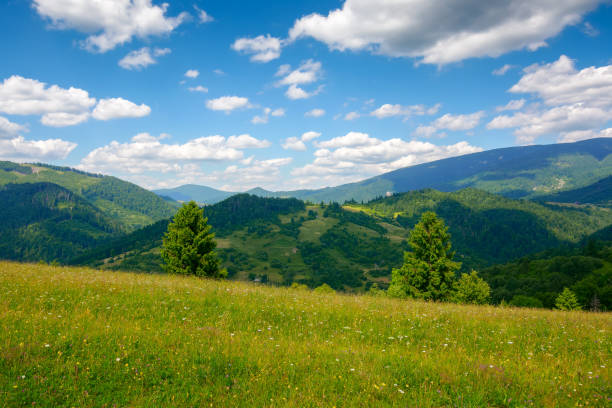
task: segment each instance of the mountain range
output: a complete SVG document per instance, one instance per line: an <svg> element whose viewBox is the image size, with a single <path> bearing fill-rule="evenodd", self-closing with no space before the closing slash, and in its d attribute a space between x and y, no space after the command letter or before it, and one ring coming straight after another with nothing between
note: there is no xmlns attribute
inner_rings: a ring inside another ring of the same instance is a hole
<svg viewBox="0 0 612 408"><path fill-rule="evenodd" d="M397 170L358 182L338 186L312 190L279 191L274 192L259 188L245 192L264 197L292 197L316 203L325 202L366 201L389 194L429 188L449 192L471 187L513 198L533 198L557 192L586 186L612 174L612 138L599 138L572 143L512 147L497 149L434 161ZM237 193L222 191L203 186L187 185L171 189L155 190L156 193L180 201L194 200L203 204L212 204Z"/></svg>

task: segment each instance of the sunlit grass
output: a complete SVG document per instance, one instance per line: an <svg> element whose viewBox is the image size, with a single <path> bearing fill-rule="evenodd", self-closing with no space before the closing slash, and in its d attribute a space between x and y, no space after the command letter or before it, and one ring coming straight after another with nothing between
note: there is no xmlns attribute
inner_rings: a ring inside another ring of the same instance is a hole
<svg viewBox="0 0 612 408"><path fill-rule="evenodd" d="M0 406L300 406L351 406L362 407L395 406L609 406L612 393L610 371L612 315L489 307L475 307L393 300L366 296L320 295L307 291L258 286L247 283L154 275L105 272L82 268L67 268L0 262Z"/></svg>

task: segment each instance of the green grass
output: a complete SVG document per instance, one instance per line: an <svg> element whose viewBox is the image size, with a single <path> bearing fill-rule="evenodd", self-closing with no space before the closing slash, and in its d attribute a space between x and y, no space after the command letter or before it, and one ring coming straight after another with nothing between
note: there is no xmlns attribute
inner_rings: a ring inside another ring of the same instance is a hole
<svg viewBox="0 0 612 408"><path fill-rule="evenodd" d="M237 406L308 407L450 406L469 407L494 406L609 406L612 393L610 371L612 315L606 314L463 306L395 300L365 296L329 295L229 281L215 281L160 275L135 274L1 262L0 275L0 406Z"/></svg>

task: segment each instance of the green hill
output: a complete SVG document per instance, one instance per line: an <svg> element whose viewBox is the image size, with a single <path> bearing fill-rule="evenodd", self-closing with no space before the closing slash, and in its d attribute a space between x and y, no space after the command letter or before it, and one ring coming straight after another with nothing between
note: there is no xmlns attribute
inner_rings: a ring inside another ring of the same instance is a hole
<svg viewBox="0 0 612 408"><path fill-rule="evenodd" d="M38 407L169 407L385 407L404 406L439 407L608 406L612 388L609 364L612 322L610 313L567 312L406 301L367 296L350 296L179 276L158 276L0 262L0 314L3 328L0 332L0 405Z"/></svg>
<svg viewBox="0 0 612 408"><path fill-rule="evenodd" d="M458 261L463 261L463 271L507 262L517 258L568 243L575 243L598 230L612 224L612 211L592 206L557 206L540 204L525 200L514 200L472 189L451 193L427 190L396 195L363 205L351 203L342 207L337 204L325 205L307 205L295 199L264 198L243 194L231 197L217 204L205 207L205 214L217 235L220 256L232 279L265 281L276 284L304 283L312 287L327 283L337 289L353 291L365 290L374 282L385 287L392 269L401 265L409 232L424 211L435 210L448 224ZM71 262L106 268L161 272L159 248L166 225L161 222L147 230L142 230L107 244L102 252L94 250Z"/></svg>
<svg viewBox="0 0 612 408"><path fill-rule="evenodd" d="M19 164L8 162L0 162L0 185L11 183L32 183L47 182L56 184L87 199L109 217L120 223L126 230L131 231L162 219L171 217L176 210L176 206L168 202L155 194L136 185L113 177L89 173L66 167L61 167L42 164Z"/></svg>
<svg viewBox="0 0 612 408"><path fill-rule="evenodd" d="M121 226L83 198L67 189L51 183L43 182L39 183L8 184L0 187L0 212L3 217L0 227L0 259L31 260L35 261L42 260L48 261L69 259L109 238L119 235L122 231Z"/></svg>
<svg viewBox="0 0 612 408"><path fill-rule="evenodd" d="M600 206L612 207L612 176L609 176L590 185L578 189L562 191L555 194L538 197L538 201L584 204L594 204Z"/></svg>

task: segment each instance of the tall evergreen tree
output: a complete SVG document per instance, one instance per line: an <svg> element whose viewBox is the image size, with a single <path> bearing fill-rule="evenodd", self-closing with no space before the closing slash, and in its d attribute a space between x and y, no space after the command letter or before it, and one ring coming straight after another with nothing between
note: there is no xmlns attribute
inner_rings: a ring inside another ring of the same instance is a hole
<svg viewBox="0 0 612 408"><path fill-rule="evenodd" d="M577 310L581 310L581 307L575 295L570 289L566 287L560 295L556 299L555 303L557 309L566 311Z"/></svg>
<svg viewBox="0 0 612 408"><path fill-rule="evenodd" d="M220 268L220 262L215 252L216 244L214 237L214 233L210 232L211 227L207 223L203 210L193 201L184 204L175 215L164 236L161 254L165 263L164 268L168 273L220 278L227 276L227 271Z"/></svg>
<svg viewBox="0 0 612 408"><path fill-rule="evenodd" d="M425 212L422 216L420 221L414 228L410 235L409 242L413 252L404 252L404 263L402 268L392 270L392 281L388 291L389 296L402 297L411 297L429 300L447 300L451 295L456 272L461 264L452 260L454 253L451 248L450 235L442 219L438 218L434 212Z"/></svg>

